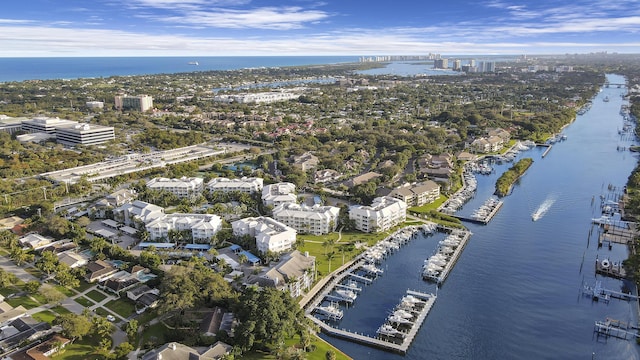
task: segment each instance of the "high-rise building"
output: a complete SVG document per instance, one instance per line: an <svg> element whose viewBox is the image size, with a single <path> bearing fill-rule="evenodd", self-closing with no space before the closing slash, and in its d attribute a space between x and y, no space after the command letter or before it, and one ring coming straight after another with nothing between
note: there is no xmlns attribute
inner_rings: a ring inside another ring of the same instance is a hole
<svg viewBox="0 0 640 360"><path fill-rule="evenodd" d="M434 68L437 69L447 69L448 67L448 59L444 58L440 58L442 59L435 59L434 62Z"/></svg>
<svg viewBox="0 0 640 360"><path fill-rule="evenodd" d="M115 139L114 127L110 127L84 123L86 124L80 124L58 127L56 129L56 142L69 146L82 145L95 145L104 143Z"/></svg>
<svg viewBox="0 0 640 360"><path fill-rule="evenodd" d="M461 69L461 60L457 59L455 60L454 61L453 66L453 70L458 71L462 70Z"/></svg>
<svg viewBox="0 0 640 360"><path fill-rule="evenodd" d="M115 98L115 106L116 110L134 110L143 112L148 110L153 107L153 100L151 96L147 95L130 96L128 95L116 95Z"/></svg>

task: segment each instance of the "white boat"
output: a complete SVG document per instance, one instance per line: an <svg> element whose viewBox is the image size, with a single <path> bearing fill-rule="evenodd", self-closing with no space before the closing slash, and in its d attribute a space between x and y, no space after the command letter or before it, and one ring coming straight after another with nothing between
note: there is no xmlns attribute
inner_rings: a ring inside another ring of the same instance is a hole
<svg viewBox="0 0 640 360"><path fill-rule="evenodd" d="M412 295L405 295L401 300L402 303L407 303L413 305L423 303L424 301Z"/></svg>
<svg viewBox="0 0 640 360"><path fill-rule="evenodd" d="M381 274L384 272L383 270L376 267L372 264L366 264L361 267L363 270L373 274Z"/></svg>
<svg viewBox="0 0 640 360"><path fill-rule="evenodd" d="M340 320L343 316L343 311L335 305L331 304L332 305L322 306L318 306L315 308L316 312L325 316L331 319L335 319Z"/></svg>
<svg viewBox="0 0 640 360"><path fill-rule="evenodd" d="M389 324L384 324L377 330L377 334L382 335L394 337L398 336L399 337L403 337L406 335Z"/></svg>
<svg viewBox="0 0 640 360"><path fill-rule="evenodd" d="M200 64L196 61L191 61L187 63L189 64L187 65L193 65L197 66Z"/></svg>
<svg viewBox="0 0 640 360"><path fill-rule="evenodd" d="M339 289L334 291L341 297L347 299L354 300L357 298L357 294L353 291L345 289Z"/></svg>
<svg viewBox="0 0 640 360"><path fill-rule="evenodd" d="M391 323L402 325L410 325L414 323L408 319L402 317L398 315L393 315L393 314L387 318L387 321Z"/></svg>
<svg viewBox="0 0 640 360"><path fill-rule="evenodd" d="M446 259L438 256L432 256L426 261L425 265L428 265L426 266L432 265L442 267L446 265L447 263Z"/></svg>
<svg viewBox="0 0 640 360"><path fill-rule="evenodd" d="M411 319L415 316L409 312L405 310L399 309L400 310L395 310L392 315L399 316L405 319Z"/></svg>

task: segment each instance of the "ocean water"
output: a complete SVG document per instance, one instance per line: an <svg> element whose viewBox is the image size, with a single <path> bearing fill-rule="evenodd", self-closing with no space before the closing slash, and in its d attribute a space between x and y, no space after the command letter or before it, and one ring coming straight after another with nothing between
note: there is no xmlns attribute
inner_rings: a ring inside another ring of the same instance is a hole
<svg viewBox="0 0 640 360"><path fill-rule="evenodd" d="M450 275L438 291L438 298L406 355L399 355L323 335L325 339L355 359L640 359L640 347L633 340L605 339L594 334L594 323L608 317L633 323L638 321L638 303L612 299L609 303L595 302L581 293L584 284L593 285L599 280L605 288L619 291L628 285L635 291L633 284L595 274L595 258L621 261L627 257L626 246L614 244L611 249L597 246L598 229L591 226L591 219L599 216L600 195L612 197L611 185L619 194L639 158L629 151L618 151L617 147L628 147L636 142L629 137L622 137L617 133L624 123L618 111L623 103L620 95L627 90L610 87L598 94L591 109L564 130L568 140L555 144L546 157L542 158L545 148L537 147L519 154L518 158L531 157L535 163L516 184L511 195L505 197L503 207L488 225L467 225L473 234ZM439 237L414 240L382 264L386 274L363 290L363 294L350 306L338 327L366 334L374 334L407 289L434 293L434 285L419 278L422 261L430 256ZM495 164L493 175L478 175L478 190L474 198L459 211L460 215L469 215L493 194L496 179L513 163ZM539 220L532 222L532 214L546 203L551 205ZM609 75L611 83L624 83L622 77ZM602 101L605 96L610 98L609 102Z"/></svg>
<svg viewBox="0 0 640 360"><path fill-rule="evenodd" d="M0 58L0 82L32 80L91 78L102 77L203 71L220 70L233 70L245 68L298 66L358 62L358 57L348 56L289 56L285 57L70 57L40 58ZM190 62L198 62L198 65L191 65Z"/></svg>

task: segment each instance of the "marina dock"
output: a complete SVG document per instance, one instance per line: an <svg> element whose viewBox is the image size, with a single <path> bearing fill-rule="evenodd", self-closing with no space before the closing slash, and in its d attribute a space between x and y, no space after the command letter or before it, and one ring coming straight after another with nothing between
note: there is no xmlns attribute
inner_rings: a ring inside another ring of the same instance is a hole
<svg viewBox="0 0 640 360"><path fill-rule="evenodd" d="M537 146L546 146L547 148L543 153L541 157L544 158L545 158L548 153L549 153L553 146L554 145L548 144L537 144Z"/></svg>
<svg viewBox="0 0 640 360"><path fill-rule="evenodd" d="M636 295L608 289L602 287L601 281L596 281L594 286L587 285L583 285L583 294L592 298L592 300L597 301L609 302L610 299L613 298L626 301L637 300L640 298Z"/></svg>
<svg viewBox="0 0 640 360"><path fill-rule="evenodd" d="M639 328L628 323L618 320L606 318L605 321L596 321L595 323L594 332L596 332L598 336L613 337L626 340L630 338L636 338L640 337L640 335L638 332Z"/></svg>
<svg viewBox="0 0 640 360"><path fill-rule="evenodd" d="M416 335L431 309L437 297L436 295L423 293L415 291L407 290L407 294L411 295L424 301L425 302L416 319L403 339L397 339L397 341L386 340L381 337L375 337L357 333L342 329L336 328L320 320L313 316L307 315L314 323L320 327L323 332L329 335L388 351L399 353L404 355L413 341Z"/></svg>
<svg viewBox="0 0 640 360"><path fill-rule="evenodd" d="M595 266L595 270L597 274L599 274L619 279L627 278L627 274L621 262L612 262L608 259L604 259L600 261L596 258Z"/></svg>
<svg viewBox="0 0 640 360"><path fill-rule="evenodd" d="M443 283L446 279L448 275L457 261L472 233L468 231L459 230L451 230L453 235L454 231L456 232L459 239L459 243L446 261L446 263L440 272L436 274L426 274L423 269L423 279L433 281L439 284Z"/></svg>
<svg viewBox="0 0 640 360"><path fill-rule="evenodd" d="M452 215L462 221L470 222L485 225L489 223L497 213L503 205L503 201L499 200L493 200L496 202L488 202L492 199L490 199L479 209L475 211L479 211L481 209L486 207L487 211L479 214L470 216L466 216Z"/></svg>

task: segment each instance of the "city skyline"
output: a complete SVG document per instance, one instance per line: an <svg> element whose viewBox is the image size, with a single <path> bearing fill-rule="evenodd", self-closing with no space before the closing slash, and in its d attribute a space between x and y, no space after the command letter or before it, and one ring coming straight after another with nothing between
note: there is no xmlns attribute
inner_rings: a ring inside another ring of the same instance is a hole
<svg viewBox="0 0 640 360"><path fill-rule="evenodd" d="M97 0L90 3L76 0L65 1L30 0L21 2L7 2L0 18L0 44L2 57L64 56L286 56L350 55L357 56L436 53L446 54L553 54L603 52L640 53L640 0L624 0L613 2L582 0L570 4L547 0L533 1L490 0L486 1L455 0L446 2L380 1L328 1L296 0L287 2L270 0Z"/></svg>

